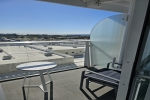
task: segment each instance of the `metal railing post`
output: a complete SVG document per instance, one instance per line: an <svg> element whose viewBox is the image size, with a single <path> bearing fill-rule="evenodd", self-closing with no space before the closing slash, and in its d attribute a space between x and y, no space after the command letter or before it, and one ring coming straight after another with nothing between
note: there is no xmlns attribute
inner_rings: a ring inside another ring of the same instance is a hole
<svg viewBox="0 0 150 100"><path fill-rule="evenodd" d="M88 40L86 43L85 53L84 64L85 67L90 67L90 53L89 50L90 52L89 48L90 42Z"/></svg>

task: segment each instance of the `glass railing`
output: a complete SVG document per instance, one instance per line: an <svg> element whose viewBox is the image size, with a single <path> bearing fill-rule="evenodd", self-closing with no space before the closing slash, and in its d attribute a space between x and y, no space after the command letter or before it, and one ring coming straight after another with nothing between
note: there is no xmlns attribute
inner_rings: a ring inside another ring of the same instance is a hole
<svg viewBox="0 0 150 100"><path fill-rule="evenodd" d="M99 68L106 67L106 66L108 62L112 62L113 59L116 58L116 62L117 62L121 63L123 51L121 51L125 49L123 49L124 43L124 38L126 26L126 14L120 14L118 15L111 16L109 17L104 19L95 25L92 30L90 35L91 53L91 58L92 66L99 66Z"/></svg>
<svg viewBox="0 0 150 100"><path fill-rule="evenodd" d="M85 60L85 55L87 58L89 55L89 49L87 54L86 52L87 51L86 47L90 48L89 47L89 40L83 40L79 41L35 41L17 42L0 42L0 81L2 80L6 80L23 77L25 73L17 70L16 67L17 65L28 62L35 62L44 61L53 62L57 63L58 66L50 70L52 72L54 72L66 70L83 67L89 65L85 62L88 62L88 60ZM33 72L28 72L29 75L35 75L38 73L35 71L31 71Z"/></svg>

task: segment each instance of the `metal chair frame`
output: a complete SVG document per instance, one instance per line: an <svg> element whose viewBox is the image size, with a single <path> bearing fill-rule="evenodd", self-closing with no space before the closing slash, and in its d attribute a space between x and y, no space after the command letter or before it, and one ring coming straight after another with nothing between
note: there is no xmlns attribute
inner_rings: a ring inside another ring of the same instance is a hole
<svg viewBox="0 0 150 100"><path fill-rule="evenodd" d="M82 72L81 77L80 85L80 89L82 89L83 85L84 79L86 79L86 88L89 88L89 83L94 82L99 84L103 84L104 86L108 86L114 88L115 92L117 93L119 82L120 80L113 77L111 77L97 72L104 70L110 70L117 71L115 72L121 73L121 72L120 68L119 70L116 70L118 68L112 69L109 68L110 64L115 64L121 66L122 64L110 62L110 63L107 64L107 68L103 68L99 70L97 69L96 71L88 70ZM97 75L101 77L105 77L106 78L106 80L100 79L96 77L90 76L90 73ZM115 81L117 82L112 82L108 80L107 79L110 79Z"/></svg>

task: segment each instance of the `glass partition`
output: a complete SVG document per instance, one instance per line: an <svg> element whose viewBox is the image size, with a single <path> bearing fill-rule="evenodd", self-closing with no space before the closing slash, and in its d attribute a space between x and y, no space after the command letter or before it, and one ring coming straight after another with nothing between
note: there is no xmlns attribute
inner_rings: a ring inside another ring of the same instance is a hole
<svg viewBox="0 0 150 100"><path fill-rule="evenodd" d="M119 62L121 61L121 50L123 42L124 36L126 25L126 15L124 14L118 14L120 15L115 15L107 18L99 22L92 30L90 35L91 45L91 62L92 66L97 66L106 67L106 66L108 62L112 62L113 58L116 57L116 61Z"/></svg>
<svg viewBox="0 0 150 100"><path fill-rule="evenodd" d="M1 42L0 45L0 81L8 80L22 77L24 76L24 72L17 70L16 67L17 65L30 62L50 62L54 62L59 66L57 66L49 71L53 72L60 71L78 68L84 66L84 57L85 47L86 41L59 41L61 42L57 41L28 41L24 42L9 42L7 45L7 42ZM29 72L29 75L33 75L36 74L36 71L32 71L34 72Z"/></svg>

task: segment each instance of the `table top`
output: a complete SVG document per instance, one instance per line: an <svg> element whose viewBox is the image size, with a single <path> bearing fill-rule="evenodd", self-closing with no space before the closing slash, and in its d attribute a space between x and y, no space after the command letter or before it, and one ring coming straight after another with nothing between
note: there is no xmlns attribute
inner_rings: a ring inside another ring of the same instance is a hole
<svg viewBox="0 0 150 100"><path fill-rule="evenodd" d="M53 68L57 66L57 64L53 62L28 62L30 63L25 63L21 64L16 67L18 70L30 71L34 70L35 71L44 70Z"/></svg>

